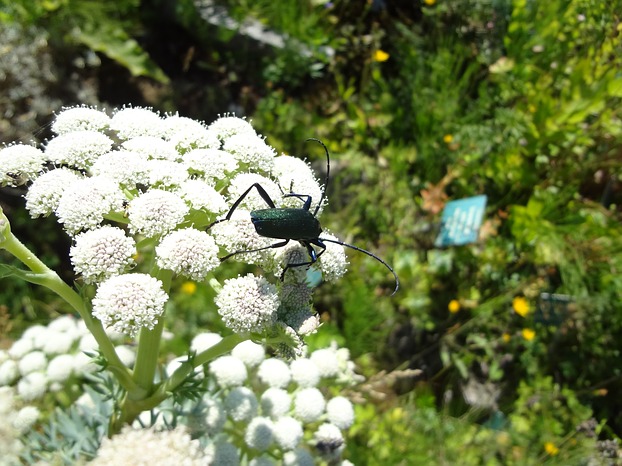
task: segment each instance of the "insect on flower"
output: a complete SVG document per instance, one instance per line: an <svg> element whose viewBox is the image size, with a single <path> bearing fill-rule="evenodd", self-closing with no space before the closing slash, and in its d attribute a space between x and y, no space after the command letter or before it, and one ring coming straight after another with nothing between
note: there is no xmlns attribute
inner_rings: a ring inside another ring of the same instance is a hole
<svg viewBox="0 0 622 466"><path fill-rule="evenodd" d="M268 238L280 239L281 241L271 245L255 249L235 251L221 258L221 262L239 254L255 252L286 246L290 240L297 241L308 250L310 261L287 264L281 275L282 281L287 269L313 265L326 250L326 242L338 244L363 253L375 259L387 267L394 277L395 281L395 288L392 295L399 289L399 279L393 268L377 256L366 250L337 240L321 237L322 229L317 215L325 196L325 191L329 181L330 165L329 151L324 143L317 139L311 138L306 140L316 142L324 148L327 160L326 176L320 199L312 213L311 209L312 197L307 194L291 193L284 194L284 197L294 197L301 200L305 204L300 208L277 208L267 191L258 183L252 184L234 203L225 217L214 222L208 226L208 230L218 223L230 220L233 214L253 188L254 188L270 208L254 210L250 212L251 220L258 235ZM314 248L315 245L319 251Z"/></svg>

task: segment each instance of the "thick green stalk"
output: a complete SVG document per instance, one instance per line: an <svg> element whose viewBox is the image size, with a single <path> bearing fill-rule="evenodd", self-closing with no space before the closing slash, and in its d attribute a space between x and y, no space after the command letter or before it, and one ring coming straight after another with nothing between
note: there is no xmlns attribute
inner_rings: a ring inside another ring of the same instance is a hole
<svg viewBox="0 0 622 466"><path fill-rule="evenodd" d="M129 370L123 364L116 353L113 345L100 322L92 317L87 305L79 294L62 280L54 271L50 269L16 237L11 233L7 218L0 211L0 223L6 222L5 226L0 224L0 246L19 260L30 269L33 273L23 272L20 277L32 283L46 287L55 293L68 303L72 308L80 314L88 329L97 341L100 350L106 359L112 371L126 390L133 390L137 388L131 378Z"/></svg>

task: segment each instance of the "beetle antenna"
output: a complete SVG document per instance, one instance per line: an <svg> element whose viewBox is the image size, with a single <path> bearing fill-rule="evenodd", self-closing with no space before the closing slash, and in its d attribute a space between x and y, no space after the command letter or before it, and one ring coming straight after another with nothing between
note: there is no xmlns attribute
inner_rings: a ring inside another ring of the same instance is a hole
<svg viewBox="0 0 622 466"><path fill-rule="evenodd" d="M395 288L391 296L392 296L398 291L399 287L399 279L396 273L392 267L379 257L368 251L353 245L348 244L340 241L324 238L319 238L320 241L325 242L329 242L341 245L355 250L363 253L375 259L384 265L393 274L395 281Z"/></svg>
<svg viewBox="0 0 622 466"><path fill-rule="evenodd" d="M325 181L320 199L315 208L313 215L315 218L319 210L325 197L325 192L327 188L329 182L330 164L329 152L325 144L321 140L314 138L309 138L304 141L312 141L316 142L321 145L324 149L326 154L327 162L327 167Z"/></svg>

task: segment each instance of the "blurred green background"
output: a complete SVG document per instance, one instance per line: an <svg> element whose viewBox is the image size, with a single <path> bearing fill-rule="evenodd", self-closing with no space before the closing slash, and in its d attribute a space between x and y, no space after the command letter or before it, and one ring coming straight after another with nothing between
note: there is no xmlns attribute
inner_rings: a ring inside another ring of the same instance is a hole
<svg viewBox="0 0 622 466"><path fill-rule="evenodd" d="M622 329L622 184L622 1L574 0L364 0L340 1L80 0L15 0L0 9L0 140L45 142L54 113L64 106L87 104L110 109L127 104L146 106L210 122L227 111L251 118L254 125L279 152L310 158L320 178L326 166L321 152L309 152L303 141L310 136L324 140L332 154L329 206L322 217L323 226L346 241L378 254L395 267L403 286L391 299L392 277L381 264L350 250L350 272L338 283L319 287L313 299L326 324L309 344L321 346L334 339L350 349L367 381L347 395L357 401L357 422L351 430L346 456L356 464L383 465L609 465L620 464L618 438L622 431L621 365ZM22 191L1 189L0 200L18 236L68 280L72 278L66 254L69 242L53 219L31 221L23 209ZM4 279L0 289L0 331L4 347L27 326L62 312L62 305L46 292ZM446 201L487 194L488 204L478 243L441 249L433 246ZM175 333L181 338L210 323L204 304L210 292L200 287L193 296L178 294L174 315L179 317Z"/></svg>

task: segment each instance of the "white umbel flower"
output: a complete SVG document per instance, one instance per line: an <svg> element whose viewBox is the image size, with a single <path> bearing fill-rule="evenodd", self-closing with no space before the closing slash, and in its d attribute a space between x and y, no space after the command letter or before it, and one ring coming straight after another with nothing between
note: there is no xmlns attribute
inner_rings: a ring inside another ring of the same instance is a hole
<svg viewBox="0 0 622 466"><path fill-rule="evenodd" d="M78 172L64 167L52 170L43 174L36 179L29 188L26 197L26 207L32 218L49 215L57 209L62 195L67 188L84 177Z"/></svg>
<svg viewBox="0 0 622 466"><path fill-rule="evenodd" d="M320 380L320 372L316 364L308 358L300 358L292 361L290 364L290 371L291 371L293 380L301 387L316 387Z"/></svg>
<svg viewBox="0 0 622 466"><path fill-rule="evenodd" d="M245 421L249 420L257 414L258 402L254 392L247 387L241 386L232 389L227 395L224 401L225 410L230 417L234 422Z"/></svg>
<svg viewBox="0 0 622 466"><path fill-rule="evenodd" d="M345 447L343 435L338 427L329 423L325 423L320 426L314 435L315 447L322 457L331 460L335 460L339 458Z"/></svg>
<svg viewBox="0 0 622 466"><path fill-rule="evenodd" d="M336 377L340 371L340 364L335 350L331 348L323 348L315 351L310 355L310 359L318 368L322 377L327 378Z"/></svg>
<svg viewBox="0 0 622 466"><path fill-rule="evenodd" d="M113 142L108 136L96 131L77 131L63 134L62 134L50 140L45 149L45 155L48 160L58 165L68 165L80 169L87 169L102 155L112 149Z"/></svg>
<svg viewBox="0 0 622 466"><path fill-rule="evenodd" d="M264 139L256 135L245 133L230 136L223 144L223 150L230 153L244 166L252 170L259 170L268 173L272 170L276 153L274 149L267 144Z"/></svg>
<svg viewBox="0 0 622 466"><path fill-rule="evenodd" d="M183 182L187 180L189 176L187 168L184 164L167 160L149 160L146 164L149 176L149 184L153 187L163 187L167 188L172 187L179 187Z"/></svg>
<svg viewBox="0 0 622 466"><path fill-rule="evenodd" d="M274 422L274 436L277 444L284 450L294 450L298 445L302 439L303 435L303 428L301 422L291 417L281 417Z"/></svg>
<svg viewBox="0 0 622 466"><path fill-rule="evenodd" d="M184 219L185 215L189 212L189 208L186 204L177 194L159 189L154 189L146 192L133 199L129 204L128 211L128 216L130 221L129 225L131 233L139 233L149 237L153 237L167 233L175 228Z"/></svg>
<svg viewBox="0 0 622 466"><path fill-rule="evenodd" d="M175 147L178 152L182 154L195 149L218 149L220 146L220 142L217 138L216 135L201 125L202 126L195 129L182 129L171 136L168 139Z"/></svg>
<svg viewBox="0 0 622 466"><path fill-rule="evenodd" d="M276 466L276 464L275 460L268 456L264 455L251 459L249 463L248 462L249 466Z"/></svg>
<svg viewBox="0 0 622 466"><path fill-rule="evenodd" d="M211 231L217 243L227 251L231 253L238 251L248 251L267 247L274 243L275 240L258 235L251 221L249 211L238 209L234 211L230 220L219 223L213 226ZM266 262L272 253L269 249L262 251L246 252L233 257L250 264L254 264Z"/></svg>
<svg viewBox="0 0 622 466"><path fill-rule="evenodd" d="M265 358L265 350L263 346L250 340L245 340L237 345L232 351L231 354L245 363L249 367L257 367Z"/></svg>
<svg viewBox="0 0 622 466"><path fill-rule="evenodd" d="M212 361L209 365L209 370L214 376L219 386L223 388L233 387L242 385L246 380L248 375L246 367L242 361L232 356L222 356Z"/></svg>
<svg viewBox="0 0 622 466"><path fill-rule="evenodd" d="M150 109L137 107L128 107L118 110L113 116L110 123L111 129L115 130L120 139L125 140L140 136L159 136L161 130L160 126L162 121L159 115Z"/></svg>
<svg viewBox="0 0 622 466"><path fill-rule="evenodd" d="M25 406L18 411L15 417L12 422L12 426L22 435L29 431L32 427L39 417L40 413L39 409L33 406Z"/></svg>
<svg viewBox="0 0 622 466"><path fill-rule="evenodd" d="M123 186L133 189L139 184L147 184L149 180L149 169L147 165L147 158L144 154L127 150L115 150L102 155L95 162L91 168L91 173L95 176L103 176L111 179Z"/></svg>
<svg viewBox="0 0 622 466"><path fill-rule="evenodd" d="M60 135L72 132L81 131L104 131L110 126L110 117L104 112L93 108L82 106L67 108L63 109L56 117L51 127L52 131Z"/></svg>
<svg viewBox="0 0 622 466"><path fill-rule="evenodd" d="M214 240L208 233L191 228L174 231L165 237L156 248L157 262L158 266L163 269L168 269L180 275L199 281L203 280L209 272L218 266L220 262L217 256L219 249Z"/></svg>
<svg viewBox="0 0 622 466"><path fill-rule="evenodd" d="M98 227L108 212L122 210L124 197L117 184L108 178L100 177L90 177L81 179L72 184L61 196L56 212L59 221L70 234L74 234L84 229L93 229Z"/></svg>
<svg viewBox="0 0 622 466"><path fill-rule="evenodd" d="M17 362L12 359L8 359L0 364L0 387L10 385L14 383L20 376L20 374Z"/></svg>
<svg viewBox="0 0 622 466"><path fill-rule="evenodd" d="M75 243L70 250L70 256L75 272L81 274L86 283L94 283L122 273L133 263L132 257L136 251L136 246L133 239L126 236L123 230L114 226L105 225L100 228L77 235L75 239Z"/></svg>
<svg viewBox="0 0 622 466"><path fill-rule="evenodd" d="M23 184L27 181L33 179L43 170L43 166L45 162L45 155L38 149L30 145L16 144L0 149L0 185L4 185L15 186Z"/></svg>
<svg viewBox="0 0 622 466"><path fill-rule="evenodd" d="M190 347L191 351L199 353L204 351L208 349L218 343L222 340L222 336L216 333L209 332L205 332L196 335L192 340Z"/></svg>
<svg viewBox="0 0 622 466"><path fill-rule="evenodd" d="M8 353L12 358L16 359L20 359L35 348L34 342L32 337L27 337L28 329L21 338L13 343L11 347L8 351ZM44 326L35 325L34 328L40 328Z"/></svg>
<svg viewBox="0 0 622 466"><path fill-rule="evenodd" d="M298 158L285 155L274 158L274 167L272 172L288 195L290 191L293 193L311 196L310 212L314 212L317 205L320 201L322 194L322 188L317 181L311 168L307 162ZM283 197L279 203L279 207L290 207L301 208L303 205L303 201L295 197ZM317 213L322 213L323 204ZM326 200L322 202L325 204Z"/></svg>
<svg viewBox="0 0 622 466"><path fill-rule="evenodd" d="M273 181L261 175L254 173L242 173L235 176L231 181L228 191L229 201L232 203L239 199L239 197L255 183L259 183L264 189L273 201L278 200L281 195L278 185ZM252 189L239 206L250 210L271 208L260 195L256 189Z"/></svg>
<svg viewBox="0 0 622 466"><path fill-rule="evenodd" d="M237 168L238 164L237 160L229 153L225 151L217 149L197 149L186 152L183 156L183 161L189 168L189 172L194 175L201 177L208 181L213 182L224 179L227 173L232 172Z"/></svg>
<svg viewBox="0 0 622 466"><path fill-rule="evenodd" d="M33 372L20 379L17 385L17 391L18 393L24 401L30 401L41 398L43 397L48 386L48 380L45 374L41 372Z"/></svg>
<svg viewBox="0 0 622 466"><path fill-rule="evenodd" d="M214 301L226 326L235 332L243 333L254 332L261 333L270 329L276 321L277 312L279 303L276 287L268 282L262 277L255 277L252 273L242 277L226 280L222 289Z"/></svg>
<svg viewBox="0 0 622 466"><path fill-rule="evenodd" d="M187 117L184 117L177 114L166 115L162 120L160 124L160 131L161 137L167 140L177 133L181 132L196 131L206 128L204 124L200 122Z"/></svg>
<svg viewBox="0 0 622 466"><path fill-rule="evenodd" d="M288 385L291 380L291 373L287 364L282 360L274 358L270 358L263 361L259 366L257 374L258 378L265 384L271 387L284 388Z"/></svg>
<svg viewBox="0 0 622 466"><path fill-rule="evenodd" d="M209 444L205 449L204 453L205 455L202 464L212 466L240 466L240 453L235 445L232 444L223 440L219 440Z"/></svg>
<svg viewBox="0 0 622 466"><path fill-rule="evenodd" d="M141 328L153 329L164 312L164 306L168 298L167 294L163 291L161 281L149 275L139 273L114 276L107 280L100 285L93 300L93 315L101 321L105 327L111 327L113 331L135 336Z"/></svg>
<svg viewBox="0 0 622 466"><path fill-rule="evenodd" d="M324 280L330 282L338 280L346 273L348 263L345 252L344 246L326 241L325 246L326 244L326 251L321 256L318 261ZM321 237L331 240L338 240L338 238L330 233L324 232Z"/></svg>
<svg viewBox="0 0 622 466"><path fill-rule="evenodd" d="M32 351L24 356L18 363L19 370L22 375L26 375L33 372L40 371L44 370L47 365L47 358L45 354L41 351Z"/></svg>
<svg viewBox="0 0 622 466"><path fill-rule="evenodd" d="M318 388L305 388L298 392L295 397L294 404L294 412L297 418L304 422L308 423L316 421L321 417L324 412L326 404L324 397Z"/></svg>
<svg viewBox="0 0 622 466"><path fill-rule="evenodd" d="M204 417L202 427L206 428L209 434L212 436L222 431L226 421L226 416L222 402L218 399L213 399L204 397L202 401L203 403L203 409Z"/></svg>
<svg viewBox="0 0 622 466"><path fill-rule="evenodd" d="M214 132L221 141L225 141L234 135L239 134L246 134L257 135L251 124L245 119L226 114L220 117L208 126L209 129Z"/></svg>
<svg viewBox="0 0 622 466"><path fill-rule="evenodd" d="M294 450L286 452L283 456L283 466L315 466L316 464L314 457L310 453L310 452L303 448L298 448Z"/></svg>
<svg viewBox="0 0 622 466"><path fill-rule="evenodd" d="M269 416L275 419L286 415L290 409L292 400L289 393L284 389L271 387L266 390L262 395L260 401L263 415Z"/></svg>
<svg viewBox="0 0 622 466"><path fill-rule="evenodd" d="M151 466L177 464L187 466L199 466L205 464L199 440L193 440L183 427L178 427L173 430L156 431L155 429L134 429L127 426L118 434L111 438L104 437L97 453L97 457L88 464L94 466L108 466L119 465L120 461L124 464L140 466Z"/></svg>
<svg viewBox="0 0 622 466"><path fill-rule="evenodd" d="M290 241L287 245L273 250L273 260L267 263L267 269L277 277L281 276L285 267L289 264L294 264L309 263L310 259L307 248L303 247L298 241ZM287 272L284 278L291 282L298 284L304 283L309 266L305 266L290 267Z"/></svg>
<svg viewBox="0 0 622 466"><path fill-rule="evenodd" d="M264 417L255 417L247 426L244 438L246 444L249 448L261 451L264 451L268 449L272 443L274 438L272 421L268 418Z"/></svg>
<svg viewBox="0 0 622 466"><path fill-rule="evenodd" d="M211 213L219 214L227 210L227 205L223 196L219 193L211 186L202 180L196 179L192 179L182 182L177 192L185 201L189 203L192 209L199 210L204 210Z"/></svg>
<svg viewBox="0 0 622 466"><path fill-rule="evenodd" d="M71 354L61 354L52 359L49 363L46 371L48 379L52 382L65 382L72 374L75 367L75 357Z"/></svg>
<svg viewBox="0 0 622 466"><path fill-rule="evenodd" d="M141 154L149 159L159 160L178 161L181 156L172 143L159 137L151 136L139 136L128 140L123 143L122 147L127 150Z"/></svg>
<svg viewBox="0 0 622 466"><path fill-rule="evenodd" d="M328 419L332 424L343 430L351 427L354 421L354 409L352 403L346 398L341 396L337 396L328 401L326 408Z"/></svg>

